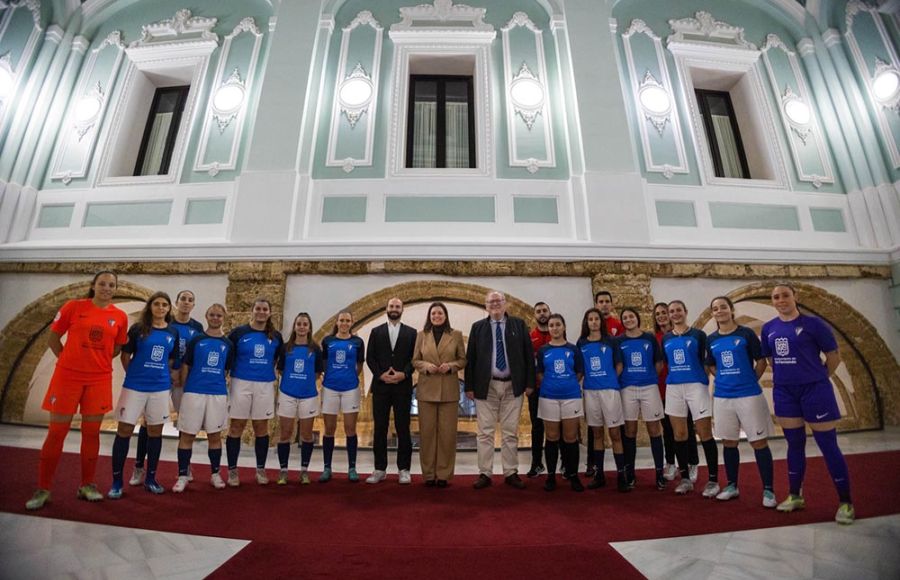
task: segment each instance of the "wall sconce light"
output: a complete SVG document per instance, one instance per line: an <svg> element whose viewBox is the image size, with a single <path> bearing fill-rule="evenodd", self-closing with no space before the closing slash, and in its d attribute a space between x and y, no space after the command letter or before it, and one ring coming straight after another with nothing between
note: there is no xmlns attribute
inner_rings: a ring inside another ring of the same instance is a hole
<svg viewBox="0 0 900 580"><path fill-rule="evenodd" d="M520 116L530 132L537 118L542 112L545 96L544 88L542 84L523 60L521 67L514 77L510 85L510 97L516 114Z"/></svg>
<svg viewBox="0 0 900 580"><path fill-rule="evenodd" d="M374 94L374 87L370 77L360 62L355 67L338 88L338 100L341 107L341 111L346 117L352 130L362 115L366 112Z"/></svg>
<svg viewBox="0 0 900 580"><path fill-rule="evenodd" d="M665 88L653 75L648 69L639 85L638 94L638 100L640 105L643 110L645 118L654 126L660 136L663 134L666 124L669 120L669 116L672 105L672 100L668 92Z"/></svg>
<svg viewBox="0 0 900 580"><path fill-rule="evenodd" d="M872 84L872 93L875 99L882 105L889 108L897 108L900 101L900 71L880 59L876 58L876 64Z"/></svg>
<svg viewBox="0 0 900 580"><path fill-rule="evenodd" d="M246 97L246 89L243 81L237 68L235 68L231 74L216 91L212 100L212 107L213 113L221 134L236 117Z"/></svg>
<svg viewBox="0 0 900 580"><path fill-rule="evenodd" d="M76 103L73 111L74 127L79 141L83 138L86 133L95 125L98 120L105 101L105 95L99 82L97 82L91 90L91 91L83 95Z"/></svg>

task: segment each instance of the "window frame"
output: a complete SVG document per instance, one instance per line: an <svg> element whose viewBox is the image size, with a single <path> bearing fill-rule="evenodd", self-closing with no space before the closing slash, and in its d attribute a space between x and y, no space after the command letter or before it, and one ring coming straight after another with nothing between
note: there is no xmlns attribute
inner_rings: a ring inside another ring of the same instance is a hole
<svg viewBox="0 0 900 580"><path fill-rule="evenodd" d="M408 84L405 169L423 169L412 167L414 145L413 141L415 114L415 82L433 82L437 83L436 100L435 169L446 169L451 170L464 169L477 169L477 141L475 135L475 114L474 77L469 75L454 75L410 74ZM450 82L465 82L467 87L467 99L468 113L467 117L469 149L468 148L469 166L461 168L446 168L446 84Z"/></svg>
<svg viewBox="0 0 900 580"><path fill-rule="evenodd" d="M734 179L752 179L737 119L731 97L730 92L717 90L695 88L694 90L710 150L715 176L719 178ZM724 168L715 129L712 123L712 117L708 97L718 97L723 99L726 106L727 112L737 148L737 153L743 175L739 177L732 177L724 175Z"/></svg>
<svg viewBox="0 0 900 580"><path fill-rule="evenodd" d="M190 93L191 85L174 85L176 86L159 87L155 89L153 98L145 125L133 173L133 177L144 177L154 175L168 175L171 161L188 97ZM153 124L161 97L169 93L176 93L178 97L170 126L166 135L162 158L158 172L147 174L141 173L146 155Z"/></svg>

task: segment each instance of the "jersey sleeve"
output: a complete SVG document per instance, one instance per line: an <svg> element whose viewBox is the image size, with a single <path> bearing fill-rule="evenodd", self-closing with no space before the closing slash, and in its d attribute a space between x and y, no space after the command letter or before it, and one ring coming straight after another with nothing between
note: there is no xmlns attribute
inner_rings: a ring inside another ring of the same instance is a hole
<svg viewBox="0 0 900 580"><path fill-rule="evenodd" d="M284 358L286 354L286 350L284 341L282 335L276 331L275 335L277 339L277 344L276 351L274 355L274 367L282 371L284 367Z"/></svg>
<svg viewBox="0 0 900 580"><path fill-rule="evenodd" d="M174 345L169 354L169 360L173 362L173 368L177 369L181 366L182 362L179 345L180 337L179 332L175 329L169 326L168 331L172 336L174 340L173 345Z"/></svg>
<svg viewBox="0 0 900 580"><path fill-rule="evenodd" d="M574 355L574 369L577 374L584 374L584 362L583 355L580 349L576 348L572 348Z"/></svg>
<svg viewBox="0 0 900 580"><path fill-rule="evenodd" d="M128 338L127 334L128 320L128 315L123 311L119 309L119 314L120 320L118 326L118 330L115 342L116 345L123 345L127 343Z"/></svg>
<svg viewBox="0 0 900 580"><path fill-rule="evenodd" d="M546 344L538 349L535 359L536 365L536 372L542 374L545 372L543 357L544 359L544 353L547 349L546 348Z"/></svg>
<svg viewBox="0 0 900 580"><path fill-rule="evenodd" d="M230 371L234 366L237 354L236 349L235 343L228 338L223 336L223 340L227 343L227 353L225 370Z"/></svg>
<svg viewBox="0 0 900 580"><path fill-rule="evenodd" d="M698 348L698 359L702 366L706 358L707 349L708 345L708 338L705 332L701 330L697 330Z"/></svg>
<svg viewBox="0 0 900 580"><path fill-rule="evenodd" d="M364 342L360 337L356 337L359 346L357 354L357 363L362 365L365 361L365 346Z"/></svg>
<svg viewBox="0 0 900 580"><path fill-rule="evenodd" d="M203 325L195 319L191 318L188 323L188 325L198 333L201 334L204 332Z"/></svg>
<svg viewBox="0 0 900 580"><path fill-rule="evenodd" d="M767 358L772 356L769 346L767 337L768 331L768 322L762 326L760 341L760 352L761 356Z"/></svg>
<svg viewBox="0 0 900 580"><path fill-rule="evenodd" d="M70 326L72 317L76 308L77 302L73 300L70 300L61 307L55 316L50 328L54 332L59 335L65 334Z"/></svg>
<svg viewBox="0 0 900 580"><path fill-rule="evenodd" d="M140 339L140 328L138 324L134 324L128 331L127 336L127 341L122 349L125 352L132 354L136 352L138 342Z"/></svg>
<svg viewBox="0 0 900 580"><path fill-rule="evenodd" d="M706 366L712 367L716 366L715 358L711 348L715 334L710 336L708 341L706 345L705 351L701 354L701 358L703 358Z"/></svg>
<svg viewBox="0 0 900 580"><path fill-rule="evenodd" d="M288 354L287 350L286 345L282 347L282 356L276 356L276 362L275 366L277 370L283 373L285 366L285 360Z"/></svg>
<svg viewBox="0 0 900 580"><path fill-rule="evenodd" d="M197 335L189 341L186 346L184 358L181 361L183 365L193 366L194 352L197 343L200 339L202 335Z"/></svg>
<svg viewBox="0 0 900 580"><path fill-rule="evenodd" d="M817 344L822 352L826 353L834 351L838 349L838 345L831 329L821 318L814 317L815 323L815 331L813 335Z"/></svg>
<svg viewBox="0 0 900 580"><path fill-rule="evenodd" d="M752 361L757 361L763 358L760 339L756 335L750 328L744 328L744 334L747 344L748 353Z"/></svg>
<svg viewBox="0 0 900 580"><path fill-rule="evenodd" d="M322 352L320 348L316 347L314 350L315 361L314 364L315 372L320 373L324 372L324 364Z"/></svg>
<svg viewBox="0 0 900 580"><path fill-rule="evenodd" d="M621 351L618 347L617 341L613 340L610 344L612 349L612 353L613 361L614 365L622 364L623 360Z"/></svg>
<svg viewBox="0 0 900 580"><path fill-rule="evenodd" d="M648 338L651 344L651 348L653 349L653 359L654 363L661 362L666 362L665 352L658 342L654 336L647 333L645 338Z"/></svg>

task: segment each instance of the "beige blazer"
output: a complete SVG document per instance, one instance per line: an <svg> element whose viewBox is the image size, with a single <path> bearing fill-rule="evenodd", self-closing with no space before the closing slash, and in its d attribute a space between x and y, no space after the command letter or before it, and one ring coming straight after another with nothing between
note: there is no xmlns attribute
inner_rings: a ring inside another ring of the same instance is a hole
<svg viewBox="0 0 900 580"><path fill-rule="evenodd" d="M456 329L449 334L445 332L439 345L435 344L433 332L418 332L413 357L413 366L418 371L417 400L429 402L444 402L459 401L459 379L458 372L464 369L466 364L466 357L462 333ZM439 366L443 363L449 363L452 372L445 374L430 374L425 372L429 363Z"/></svg>

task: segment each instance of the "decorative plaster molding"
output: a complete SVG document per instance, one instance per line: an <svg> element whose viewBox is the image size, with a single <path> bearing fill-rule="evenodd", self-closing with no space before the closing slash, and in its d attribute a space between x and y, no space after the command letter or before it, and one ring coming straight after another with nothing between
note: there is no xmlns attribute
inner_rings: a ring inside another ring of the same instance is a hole
<svg viewBox="0 0 900 580"><path fill-rule="evenodd" d="M333 15L328 14L321 17L319 23L319 29L326 30L329 34L334 32L335 25L335 21Z"/></svg>
<svg viewBox="0 0 900 580"><path fill-rule="evenodd" d="M81 122L75 121L74 128L77 136L77 140L80 142L84 136L101 118L101 114L105 108L106 100L106 95L99 81L97 82L88 93L84 94L79 98L93 98L97 100L100 106L96 115L90 119Z"/></svg>
<svg viewBox="0 0 900 580"><path fill-rule="evenodd" d="M371 93L369 98L365 102L358 106L349 105L338 98L340 105L341 112L348 120L351 130L354 129L358 121L363 114L367 112L374 96L375 89L370 76L360 62L357 63L351 72L342 82L340 86L349 81L356 79L364 80L371 88Z"/></svg>
<svg viewBox="0 0 900 580"><path fill-rule="evenodd" d="M59 25L53 24L48 27L45 34L45 39L49 42L56 44L60 43L64 36L65 32Z"/></svg>
<svg viewBox="0 0 900 580"><path fill-rule="evenodd" d="M275 16L271 16L268 21L268 31L271 33L275 31L277 24L277 17Z"/></svg>
<svg viewBox="0 0 900 580"><path fill-rule="evenodd" d="M218 42L218 37L212 30L218 22L217 18L193 16L190 9L185 8L177 11L173 18L142 26L141 38L131 43L128 48L147 46L153 44L174 42L191 38L202 40Z"/></svg>
<svg viewBox="0 0 900 580"><path fill-rule="evenodd" d="M527 27L531 32L540 33L541 31L533 22L525 12L520 11L515 13L512 17L501 29L501 31L507 31L517 27Z"/></svg>
<svg viewBox="0 0 900 580"><path fill-rule="evenodd" d="M227 79L218 86L213 89L213 97L215 97L215 92L221 88L231 86L238 87L244 92L244 101L236 110L229 112L218 111L213 103L211 107L213 112L213 117L218 127L220 136L237 116L239 111L245 107L247 98L246 91L246 86L240 74L239 70L236 66Z"/></svg>
<svg viewBox="0 0 900 580"><path fill-rule="evenodd" d="M657 131L660 137L662 136L669 119L672 109L672 95L667 91L665 86L656 79L648 68L639 84L638 91L638 99L637 106L641 108L645 117L654 127ZM640 94L646 87L656 87L666 92L669 99L669 106L666 111L659 113L653 112L644 107L640 101Z"/></svg>
<svg viewBox="0 0 900 580"><path fill-rule="evenodd" d="M559 15L551 15L549 26L551 31L555 33L557 30L561 30L565 31L567 28L565 18Z"/></svg>
<svg viewBox="0 0 900 580"><path fill-rule="evenodd" d="M122 39L122 34L120 30L114 30L107 35L107 36L93 52L98 52L109 46L114 46L120 49L124 50L125 46Z"/></svg>
<svg viewBox="0 0 900 580"><path fill-rule="evenodd" d="M84 37L79 35L74 38L72 42L72 50L77 53L82 54L86 52L90 45L90 41Z"/></svg>
<svg viewBox="0 0 900 580"><path fill-rule="evenodd" d="M667 43L680 42L715 42L721 46L723 40L728 45L756 51L756 46L744 38L744 29L715 19L710 13L703 11L698 11L693 18L671 19L668 22L674 33L668 37Z"/></svg>
<svg viewBox="0 0 900 580"><path fill-rule="evenodd" d="M455 23L468 23L465 27L477 31L494 32L493 26L483 21L486 12L486 8L476 8L462 4L454 5L452 0L434 0L433 4L422 4L411 7L402 7L399 11L402 18L401 22L392 25L391 32L409 30L420 28L435 30L433 24L427 24L421 27L416 27L416 22L435 22L448 23L446 28L451 29L464 28Z"/></svg>
<svg viewBox="0 0 900 580"><path fill-rule="evenodd" d="M874 62L874 68L872 76L873 81L881 75L881 74L889 71L900 77L900 70L895 66L888 63L876 56ZM900 91L898 91L890 101L875 101L882 107L886 109L892 110L897 113L900 113Z"/></svg>
<svg viewBox="0 0 900 580"><path fill-rule="evenodd" d="M617 34L618 26L618 22L616 18L609 18L609 28L612 35L616 35Z"/></svg>
<svg viewBox="0 0 900 580"><path fill-rule="evenodd" d="M636 33L644 34L653 40L662 40L646 23L646 22L640 19L633 19L626 31L622 33L623 38L629 38Z"/></svg>
<svg viewBox="0 0 900 580"><path fill-rule="evenodd" d="M249 32L258 37L262 35L262 33L256 24L254 17L246 17L241 20L225 38L233 38L244 32Z"/></svg>
<svg viewBox="0 0 900 580"><path fill-rule="evenodd" d="M7 0L7 1L0 3L0 8L9 9L14 9L23 7L31 11L34 29L43 30L41 23L41 4L40 0Z"/></svg>
<svg viewBox="0 0 900 580"><path fill-rule="evenodd" d="M544 99L535 107L527 108L513 101L513 106L515 113L519 115L525 123L528 130L531 131L538 115L542 113ZM537 76L528 68L527 63L523 61L518 71L512 78L513 83L522 79L528 79L541 84Z"/></svg>
<svg viewBox="0 0 900 580"><path fill-rule="evenodd" d="M801 56L806 57L815 54L815 44L811 39L807 37L799 40L796 45L798 51Z"/></svg>
<svg viewBox="0 0 900 580"><path fill-rule="evenodd" d="M841 35L839 31L833 28L827 29L822 35L823 42L827 48L831 48L841 43Z"/></svg>

